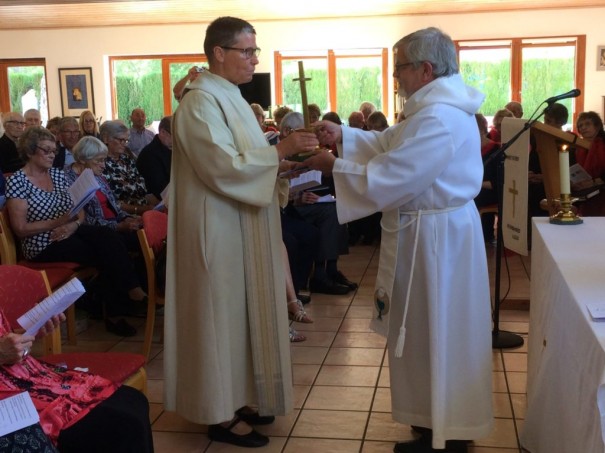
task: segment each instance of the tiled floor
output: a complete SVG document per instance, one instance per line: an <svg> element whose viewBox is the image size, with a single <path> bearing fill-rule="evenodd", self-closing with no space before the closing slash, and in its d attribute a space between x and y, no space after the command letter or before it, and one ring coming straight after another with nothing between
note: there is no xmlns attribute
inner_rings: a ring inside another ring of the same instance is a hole
<svg viewBox="0 0 605 453"><path fill-rule="evenodd" d="M287 416L278 418L274 424L257 430L271 437L270 445L258 451L293 453L298 452L334 453L341 452L358 452L369 453L392 452L394 442L411 438L410 427L393 422L391 418L388 364L385 358L385 340L368 329L378 256L377 248L368 246L352 247L351 254L340 259L340 269L352 280L360 282L360 288L346 296L315 295L307 310L315 322L311 324L296 324L295 328L307 336L306 342L292 344L295 410ZM496 418L493 433L488 437L476 440L470 451L476 453L519 453L518 434L523 422L526 404L525 392L527 363L526 345L519 349L493 350L493 396ZM148 368L148 393L156 453L191 452L235 452L243 449L224 444L210 442L206 435L206 427L191 423L172 413L164 411L162 403L163 379L163 352L160 344L155 342ZM501 304L500 329L519 333L526 340L528 331L529 259L511 253L502 269L501 295L511 299ZM139 328L139 335L131 339L121 339L106 333L100 323L91 321L89 329L79 335L77 347L64 346L64 350L91 350L140 351L143 327ZM493 247L487 245L492 281L495 262Z"/></svg>

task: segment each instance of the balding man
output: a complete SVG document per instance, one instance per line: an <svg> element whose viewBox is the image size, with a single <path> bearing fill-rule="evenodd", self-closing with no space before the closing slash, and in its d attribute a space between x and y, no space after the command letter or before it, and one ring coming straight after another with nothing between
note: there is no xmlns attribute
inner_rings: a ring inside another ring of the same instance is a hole
<svg viewBox="0 0 605 453"><path fill-rule="evenodd" d="M155 135L151 130L146 129L146 115L144 110L140 108L135 108L132 112L130 117L132 126L130 129L129 142L128 146L131 152L137 157L140 151L152 141Z"/></svg>
<svg viewBox="0 0 605 453"><path fill-rule="evenodd" d="M57 150L53 163L53 167L62 169L74 163L74 158L72 152L80 137L79 132L79 126L77 120L73 117L63 117L59 122L59 130L57 134L58 143Z"/></svg>
<svg viewBox="0 0 605 453"><path fill-rule="evenodd" d="M26 124L22 115L17 112L10 112L3 115L2 122L5 132L0 139L0 169L2 173L11 173L20 169L24 164L17 152L16 144L19 138L23 133Z"/></svg>
<svg viewBox="0 0 605 453"><path fill-rule="evenodd" d="M34 126L39 127L42 125L41 118L41 114L39 110L35 109L29 109L24 113L24 117L26 125L26 129L27 128Z"/></svg>

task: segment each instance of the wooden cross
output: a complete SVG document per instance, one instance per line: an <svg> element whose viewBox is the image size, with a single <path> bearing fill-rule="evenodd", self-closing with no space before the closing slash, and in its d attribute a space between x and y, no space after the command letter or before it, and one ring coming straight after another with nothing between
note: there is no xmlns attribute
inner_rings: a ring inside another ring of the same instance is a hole
<svg viewBox="0 0 605 453"><path fill-rule="evenodd" d="M301 98L303 114L305 129L310 130L310 121L308 107L308 101L306 87L306 81L312 80L309 78L305 78L304 69L302 60L298 61L299 73L299 77L292 80L295 81L299 81L300 85L301 93Z"/></svg>
<svg viewBox="0 0 605 453"><path fill-rule="evenodd" d="M513 185L511 189L510 187L507 191L513 195L513 206L512 217L515 218L516 196L520 193L518 191L516 188L516 180L513 179L512 184L513 182Z"/></svg>

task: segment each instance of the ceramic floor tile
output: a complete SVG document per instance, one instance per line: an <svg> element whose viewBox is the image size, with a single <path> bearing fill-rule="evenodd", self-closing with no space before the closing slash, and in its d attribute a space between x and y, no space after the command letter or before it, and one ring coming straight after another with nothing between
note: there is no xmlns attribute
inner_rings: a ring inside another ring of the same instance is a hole
<svg viewBox="0 0 605 453"><path fill-rule="evenodd" d="M373 331L370 328L370 320L363 318L345 318L342 323L341 328L340 326L339 332L358 332L369 333Z"/></svg>
<svg viewBox="0 0 605 453"><path fill-rule="evenodd" d="M376 333L341 332L336 335L334 342L333 347L347 347L370 348L375 348L384 349L386 346L386 339L382 336Z"/></svg>
<svg viewBox="0 0 605 453"><path fill-rule="evenodd" d="M350 387L328 386L315 385L311 391L303 408L308 409L342 410L355 411L369 411L375 389L371 387Z"/></svg>
<svg viewBox="0 0 605 453"><path fill-rule="evenodd" d="M381 369L380 375L379 376L378 387L390 387L390 377L389 368L384 366Z"/></svg>
<svg viewBox="0 0 605 453"><path fill-rule="evenodd" d="M291 349L291 360L293 364L322 364L327 354L329 349L326 347L311 347L306 345L304 341L300 343L295 345L294 343Z"/></svg>
<svg viewBox="0 0 605 453"><path fill-rule="evenodd" d="M494 416L500 418L513 418L513 415L511 403L508 393L493 393L493 404Z"/></svg>
<svg viewBox="0 0 605 453"><path fill-rule="evenodd" d="M304 335L307 339L303 342L293 344L293 347L297 347L298 345L307 347L311 346L328 347L332 344L336 335L336 332L328 332L308 331L304 331ZM297 327L294 328L298 331Z"/></svg>
<svg viewBox="0 0 605 453"><path fill-rule="evenodd" d="M527 398L526 394L516 393L518 394L511 394L512 405L513 405L514 416L516 420L525 419L525 416L527 408Z"/></svg>
<svg viewBox="0 0 605 453"><path fill-rule="evenodd" d="M287 437L290 433L299 414L300 410L293 410L288 414L284 416L276 416L274 422L268 425L258 425L254 427L257 431L264 435L271 437Z"/></svg>
<svg viewBox="0 0 605 453"><path fill-rule="evenodd" d="M488 437L481 439L477 439L473 442L476 446L491 447L497 447L514 448L518 447L518 443L516 433L514 421L511 419L506 419L496 418L494 421L494 427L491 433Z"/></svg>
<svg viewBox="0 0 605 453"><path fill-rule="evenodd" d="M164 379L164 364L163 360L159 359L154 359L147 364L145 368L147 373L147 379Z"/></svg>
<svg viewBox="0 0 605 453"><path fill-rule="evenodd" d="M339 366L323 365L316 380L316 385L354 386L374 387L376 385L380 368L367 366Z"/></svg>
<svg viewBox="0 0 605 453"><path fill-rule="evenodd" d="M292 366L293 384L300 385L307 385L309 386L313 384L318 373L321 365L313 364L293 364Z"/></svg>
<svg viewBox="0 0 605 453"><path fill-rule="evenodd" d="M147 396L148 400L152 403L162 403L163 401L164 379L151 379L147 378Z"/></svg>
<svg viewBox="0 0 605 453"><path fill-rule="evenodd" d="M389 388L376 388L372 409L373 412L382 412L391 413L391 393Z"/></svg>
<svg viewBox="0 0 605 453"><path fill-rule="evenodd" d="M154 449L155 453L173 453L177 452L198 453L204 453L210 442L205 434L174 432L153 432Z"/></svg>
<svg viewBox="0 0 605 453"><path fill-rule="evenodd" d="M382 441L388 440L393 442L413 440L414 436L411 429L408 425L401 424L393 420L390 413L372 412L370 418L367 429L365 439L369 440Z"/></svg>
<svg viewBox="0 0 605 453"><path fill-rule="evenodd" d="M320 317L318 318L311 318L315 321L312 323L302 323L296 322L292 323L292 327L300 331L314 331L333 332L337 332L342 322L342 318L334 318Z"/></svg>
<svg viewBox="0 0 605 453"><path fill-rule="evenodd" d="M207 432L207 426L193 423L185 419L174 412L164 411L152 426L153 431L166 431L188 433L203 433Z"/></svg>
<svg viewBox="0 0 605 453"><path fill-rule="evenodd" d="M307 453L311 452L322 453L358 453L361 446L361 441L357 440L345 440L321 439L303 438L291 437L288 441L282 453Z"/></svg>
<svg viewBox="0 0 605 453"><path fill-rule="evenodd" d="M150 423L152 424L160 417L163 412L163 404L161 403L150 403L149 406L149 415Z"/></svg>
<svg viewBox="0 0 605 453"><path fill-rule="evenodd" d="M369 306L373 307L375 299L374 298L373 293L370 295L364 295L358 294L353 300L350 307Z"/></svg>
<svg viewBox="0 0 605 453"><path fill-rule="evenodd" d="M374 315L374 311L373 306L368 306L365 305L361 306L351 306L346 314L346 318L354 318L367 319L368 321L372 319Z"/></svg>
<svg viewBox="0 0 605 453"><path fill-rule="evenodd" d="M307 410L303 409L297 421L291 436L298 437L329 438L332 439L362 439L368 416L367 412L338 411L316 410Z"/></svg>
<svg viewBox="0 0 605 453"><path fill-rule="evenodd" d="M509 391L512 393L520 393L525 394L526 392L527 377L527 373L523 372L515 372L507 371L506 376L508 383Z"/></svg>
<svg viewBox="0 0 605 453"><path fill-rule="evenodd" d="M523 353L503 353L504 366L506 371L521 372L527 372L527 354Z"/></svg>
<svg viewBox="0 0 605 453"><path fill-rule="evenodd" d="M506 393L509 391L506 377L506 373L503 371L493 371L492 374L492 392Z"/></svg>
<svg viewBox="0 0 605 453"><path fill-rule="evenodd" d="M362 453L392 453L394 448L395 442L369 441L365 440L361 452Z"/></svg>
<svg viewBox="0 0 605 453"><path fill-rule="evenodd" d="M358 348L340 348L332 347L326 357L324 364L329 365L355 365L380 366L384 355L384 349Z"/></svg>
<svg viewBox="0 0 605 453"><path fill-rule="evenodd" d="M239 447L224 443L216 442L211 442L209 446L205 451L205 453L224 453L249 452L250 448ZM272 437L266 446L259 448L255 448L255 451L266 453L280 453L283 449L287 438L281 437ZM178 450L172 450L175 452Z"/></svg>
<svg viewBox="0 0 605 453"><path fill-rule="evenodd" d="M294 409L301 409L310 391L311 387L310 385L296 385L296 383L293 387L293 405Z"/></svg>

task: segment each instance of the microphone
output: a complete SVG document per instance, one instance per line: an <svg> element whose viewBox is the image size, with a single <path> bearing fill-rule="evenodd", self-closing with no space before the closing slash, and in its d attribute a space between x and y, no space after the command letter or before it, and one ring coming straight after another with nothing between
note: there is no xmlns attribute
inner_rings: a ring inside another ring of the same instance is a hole
<svg viewBox="0 0 605 453"><path fill-rule="evenodd" d="M550 105L560 100L564 99L577 97L581 94L581 90L577 89L574 89L566 93L555 96L549 98L544 101L545 102L549 105Z"/></svg>

